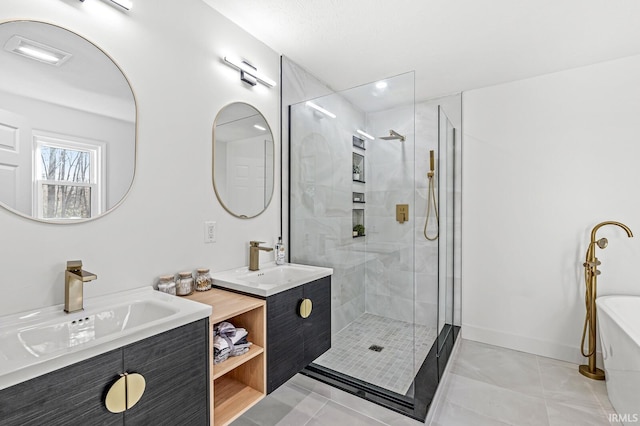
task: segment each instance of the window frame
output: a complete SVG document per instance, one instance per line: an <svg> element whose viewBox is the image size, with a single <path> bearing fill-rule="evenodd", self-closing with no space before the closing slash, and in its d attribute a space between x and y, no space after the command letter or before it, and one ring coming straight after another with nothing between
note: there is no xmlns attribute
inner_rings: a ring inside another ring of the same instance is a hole
<svg viewBox="0 0 640 426"><path fill-rule="evenodd" d="M75 221L79 218L64 218L58 217L44 218L43 185L54 185L80 187L91 187L91 213L89 217L80 219L86 220L102 214L106 205L106 143L89 139L40 131L33 131L33 183L34 187L33 196L33 216L43 220L54 221ZM42 146L68 150L89 152L91 166L89 183L58 180L41 179L42 169L41 150Z"/></svg>

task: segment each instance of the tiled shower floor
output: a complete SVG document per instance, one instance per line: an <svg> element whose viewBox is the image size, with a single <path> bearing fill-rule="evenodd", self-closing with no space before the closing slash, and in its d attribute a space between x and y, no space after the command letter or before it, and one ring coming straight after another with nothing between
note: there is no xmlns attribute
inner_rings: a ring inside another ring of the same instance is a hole
<svg viewBox="0 0 640 426"><path fill-rule="evenodd" d="M436 329L429 327L391 319L367 313L366 312L332 337L332 348L313 362L322 366L386 389L402 395L406 394L410 387L417 371L422 364L436 338ZM373 344L384 348L379 352L369 349Z"/></svg>

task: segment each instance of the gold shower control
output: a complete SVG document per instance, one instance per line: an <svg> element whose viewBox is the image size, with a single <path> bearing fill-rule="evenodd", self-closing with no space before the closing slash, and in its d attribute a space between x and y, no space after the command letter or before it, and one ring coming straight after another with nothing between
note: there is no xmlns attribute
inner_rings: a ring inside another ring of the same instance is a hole
<svg viewBox="0 0 640 426"><path fill-rule="evenodd" d="M108 411L115 413L120 413L131 408L139 402L143 395L146 387L146 382L143 376L137 373L129 374L124 372L120 377L110 388L105 398L105 405Z"/></svg>
<svg viewBox="0 0 640 426"><path fill-rule="evenodd" d="M300 316L303 318L308 318L310 315L312 311L312 301L309 299L303 299L300 304L299 311Z"/></svg>
<svg viewBox="0 0 640 426"><path fill-rule="evenodd" d="M407 204L397 204L396 207L396 219L399 223L403 223L408 220L409 216L409 205Z"/></svg>

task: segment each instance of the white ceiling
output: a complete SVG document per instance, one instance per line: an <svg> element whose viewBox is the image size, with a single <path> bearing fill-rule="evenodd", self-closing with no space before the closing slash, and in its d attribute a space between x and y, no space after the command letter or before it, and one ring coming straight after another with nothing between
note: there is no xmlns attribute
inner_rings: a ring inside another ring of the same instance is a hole
<svg viewBox="0 0 640 426"><path fill-rule="evenodd" d="M416 74L416 99L421 100L637 54L640 54L640 1L634 0L310 0L202 0L278 52L288 57L327 83L336 91L414 70Z"/></svg>

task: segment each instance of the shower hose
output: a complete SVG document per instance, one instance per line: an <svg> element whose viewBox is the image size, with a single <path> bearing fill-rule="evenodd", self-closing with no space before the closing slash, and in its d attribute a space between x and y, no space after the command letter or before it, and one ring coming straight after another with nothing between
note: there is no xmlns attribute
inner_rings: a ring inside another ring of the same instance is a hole
<svg viewBox="0 0 640 426"><path fill-rule="evenodd" d="M428 192L427 207L425 224L424 229L424 235L426 239L430 241L434 241L438 239L439 233L439 225L438 210L435 197L434 176L434 172L432 171L428 173ZM436 223L436 230L435 235L430 237L427 231L427 226L431 215L431 211L432 205L434 211Z"/></svg>
<svg viewBox="0 0 640 426"><path fill-rule="evenodd" d="M590 319L592 314L591 309L591 300L593 296L591 292L592 287L591 285L592 273L587 262L588 262L588 250L587 253L587 258L585 262L585 272L584 270L585 278L586 290L585 297L586 313L582 336L581 341L581 352L584 357L589 357L593 355L595 349L589 353L585 353L584 346L587 330L590 326Z"/></svg>

